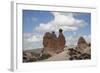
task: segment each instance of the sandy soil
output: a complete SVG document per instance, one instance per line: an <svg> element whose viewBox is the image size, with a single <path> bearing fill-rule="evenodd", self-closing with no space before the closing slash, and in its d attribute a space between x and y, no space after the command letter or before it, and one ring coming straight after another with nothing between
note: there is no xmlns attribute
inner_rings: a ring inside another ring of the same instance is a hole
<svg viewBox="0 0 100 73"><path fill-rule="evenodd" d="M68 50L64 50L64 51L58 54L56 54L48 59L44 60L47 61L57 61L64 60L68 60L69 59Z"/></svg>

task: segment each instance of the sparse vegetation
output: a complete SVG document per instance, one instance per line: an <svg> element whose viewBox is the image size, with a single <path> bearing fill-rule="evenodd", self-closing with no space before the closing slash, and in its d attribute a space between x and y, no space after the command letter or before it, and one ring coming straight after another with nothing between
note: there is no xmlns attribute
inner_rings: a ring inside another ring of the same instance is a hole
<svg viewBox="0 0 100 73"><path fill-rule="evenodd" d="M70 47L68 48L64 47L67 49L65 50L62 49L58 54L57 51L55 53L57 54L55 55L49 53L48 55L48 52L43 53L45 52L42 52L44 51L43 47L41 50L43 50L39 52L36 52L32 50L28 51L24 51L23 54L23 62L26 62L24 63L29 62L44 61L45 59L45 61L49 59L49 61L52 61L52 58L54 60L58 59L56 60L82 60L91 59L91 43L87 44L87 43L84 38L81 37L78 41L77 45L71 48ZM50 51L49 52L53 52L56 50L53 49L54 50ZM66 57L63 55L68 55ZM68 53L63 53L66 52Z"/></svg>
<svg viewBox="0 0 100 73"><path fill-rule="evenodd" d="M41 60L47 59L52 56L49 54L44 54L38 59Z"/></svg>

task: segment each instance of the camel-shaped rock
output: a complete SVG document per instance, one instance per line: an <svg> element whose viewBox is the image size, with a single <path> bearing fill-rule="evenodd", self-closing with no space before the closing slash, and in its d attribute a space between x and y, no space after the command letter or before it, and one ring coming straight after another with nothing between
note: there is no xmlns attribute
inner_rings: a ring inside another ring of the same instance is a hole
<svg viewBox="0 0 100 73"><path fill-rule="evenodd" d="M52 55L62 52L65 46L65 38L62 32L64 30L60 29L59 30L59 34L58 39L54 31L52 33L48 32L46 32L43 38L43 45L44 49L43 47L43 53L51 54Z"/></svg>

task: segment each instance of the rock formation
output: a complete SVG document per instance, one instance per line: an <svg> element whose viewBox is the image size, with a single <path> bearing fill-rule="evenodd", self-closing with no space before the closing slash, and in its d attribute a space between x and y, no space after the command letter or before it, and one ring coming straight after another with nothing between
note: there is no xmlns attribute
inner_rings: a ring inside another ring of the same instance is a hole
<svg viewBox="0 0 100 73"><path fill-rule="evenodd" d="M62 32L64 30L60 29L59 30L59 35L57 39L57 48L58 48L57 52L59 53L59 52L63 51L63 50L65 46L65 42L66 44L65 38Z"/></svg>
<svg viewBox="0 0 100 73"><path fill-rule="evenodd" d="M38 53L37 53L32 50L30 51L24 51L23 54L23 62L28 62L43 61L56 61L60 60L58 61L63 60L80 60L91 59L91 43L87 43L85 39L82 37L81 36L77 42L77 45L76 46L71 48L69 47L65 47L65 38L61 31L63 30L59 30L60 33L59 34L58 38L57 38L55 33L53 31L52 33L46 32L43 38L43 44L44 48L40 50L42 51Z"/></svg>
<svg viewBox="0 0 100 73"><path fill-rule="evenodd" d="M37 59L39 56L39 54L33 53L34 52L24 51L23 54L23 62L30 62L37 61Z"/></svg>
<svg viewBox="0 0 100 73"><path fill-rule="evenodd" d="M84 53L84 52L87 48L88 47L89 47L87 42L86 41L83 37L80 37L77 44L77 50L82 53Z"/></svg>
<svg viewBox="0 0 100 73"><path fill-rule="evenodd" d="M78 41L78 43L77 43L79 48L86 48L87 45L88 47L88 45L84 38L82 37L80 37Z"/></svg>
<svg viewBox="0 0 100 73"><path fill-rule="evenodd" d="M44 48L51 48L51 44L52 38L51 33L47 32L46 32L43 38L43 44Z"/></svg>
<svg viewBox="0 0 100 73"><path fill-rule="evenodd" d="M59 31L59 35L57 39L56 35L54 31L52 33L48 32L46 32L43 38L43 47L44 45L43 53L49 53L51 55L56 54L62 52L65 46L65 38L62 32L64 30L60 29Z"/></svg>
<svg viewBox="0 0 100 73"><path fill-rule="evenodd" d="M46 32L43 38L43 47L44 45L43 53L48 54L48 53L52 55L56 53L55 52L57 48L56 41L57 43L57 38L54 32L51 33L47 32Z"/></svg>
<svg viewBox="0 0 100 73"><path fill-rule="evenodd" d="M91 57L91 46L89 42L89 45L83 37L80 37L78 41L77 45L75 49L75 50L80 53L76 54L76 56L72 55L70 59L72 60L75 59L79 60L84 59L90 59ZM72 53L71 51L70 53ZM73 56L74 56L74 57L73 58Z"/></svg>

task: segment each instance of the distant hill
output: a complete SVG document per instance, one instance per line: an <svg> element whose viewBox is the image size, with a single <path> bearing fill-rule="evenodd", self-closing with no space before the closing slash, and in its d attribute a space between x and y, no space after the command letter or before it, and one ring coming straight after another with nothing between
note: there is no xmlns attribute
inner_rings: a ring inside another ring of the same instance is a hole
<svg viewBox="0 0 100 73"><path fill-rule="evenodd" d="M37 53L41 53L41 50L44 48L38 48L38 49L26 50L23 51L26 52L32 52Z"/></svg>

